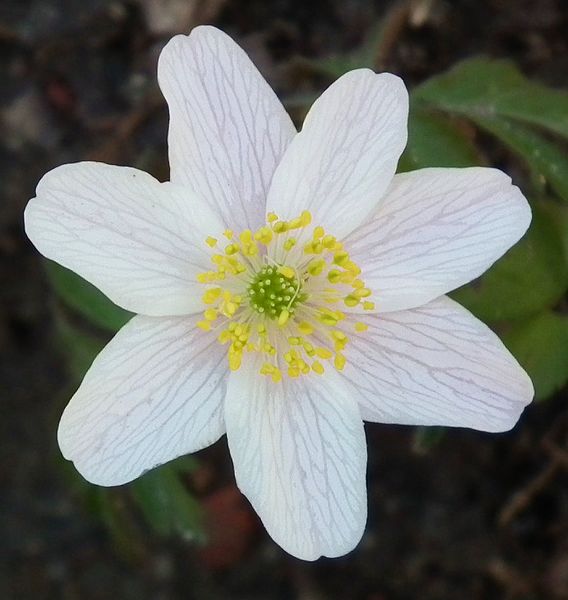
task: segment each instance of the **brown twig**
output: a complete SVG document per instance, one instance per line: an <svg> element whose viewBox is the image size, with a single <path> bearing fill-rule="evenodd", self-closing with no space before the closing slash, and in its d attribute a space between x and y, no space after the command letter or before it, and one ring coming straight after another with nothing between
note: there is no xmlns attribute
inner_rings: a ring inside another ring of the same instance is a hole
<svg viewBox="0 0 568 600"><path fill-rule="evenodd" d="M503 527L507 525L530 506L536 496L540 494L554 479L561 470L568 469L568 450L562 447L556 440L564 437L564 433L568 425L568 419L560 418L542 439L541 445L549 458L548 464L527 484L510 498L500 512L498 520L499 525Z"/></svg>
<svg viewBox="0 0 568 600"><path fill-rule="evenodd" d="M493 559L488 565L488 573L497 583L507 590L507 597L512 598L525 597L533 591L533 588L519 572L501 559Z"/></svg>
<svg viewBox="0 0 568 600"><path fill-rule="evenodd" d="M559 470L559 465L555 462L551 462L534 478L526 485L512 496L499 513L498 522L499 526L504 527L513 521L516 517L530 506L534 498L544 490L554 478L557 474Z"/></svg>
<svg viewBox="0 0 568 600"><path fill-rule="evenodd" d="M403 31L408 24L411 7L411 0L406 0L397 3L388 10L382 22L381 33L374 55L373 63L376 69L380 71L384 69L388 58Z"/></svg>
<svg viewBox="0 0 568 600"><path fill-rule="evenodd" d="M563 449L550 439L543 439L543 446L545 450L556 464L561 467L568 470L568 450Z"/></svg>
<svg viewBox="0 0 568 600"><path fill-rule="evenodd" d="M164 107L164 102L162 98L156 94L151 97L141 106L124 117L117 125L112 136L100 146L94 149L87 157L91 160L95 160L114 163L119 159L125 143L127 143L141 126L149 120L156 112Z"/></svg>

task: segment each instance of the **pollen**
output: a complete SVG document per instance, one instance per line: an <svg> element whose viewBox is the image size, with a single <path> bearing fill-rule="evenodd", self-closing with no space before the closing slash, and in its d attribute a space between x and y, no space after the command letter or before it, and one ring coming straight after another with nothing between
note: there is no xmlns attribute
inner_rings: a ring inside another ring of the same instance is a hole
<svg viewBox="0 0 568 600"><path fill-rule="evenodd" d="M373 293L361 277L361 269L351 258L348 248L321 225L313 224L311 212L305 210L298 216L286 221L274 213L268 213L265 224L255 231L247 229L239 232L227 229L222 233L226 244L220 243L217 237L209 236L204 240L210 254L211 270L198 274L197 281L204 285L202 318L196 326L226 347L228 365L231 370L238 370L245 361L260 357L258 373L277 385L286 377L324 376L330 369L343 370L348 362L350 337L364 334L368 326L355 317L362 318L361 312L374 310Z"/></svg>

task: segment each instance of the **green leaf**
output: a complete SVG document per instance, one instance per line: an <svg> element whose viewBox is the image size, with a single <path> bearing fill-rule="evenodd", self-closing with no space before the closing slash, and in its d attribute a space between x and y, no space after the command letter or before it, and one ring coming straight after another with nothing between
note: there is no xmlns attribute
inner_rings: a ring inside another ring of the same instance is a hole
<svg viewBox="0 0 568 600"><path fill-rule="evenodd" d="M126 560L139 564L144 555L143 539L141 537L141 532L132 518L123 494L118 490L113 490L101 488L97 488L93 498L94 502L94 508L100 519L106 527L112 539L114 547L118 554Z"/></svg>
<svg viewBox="0 0 568 600"><path fill-rule="evenodd" d="M193 455L183 455L172 461L168 463L167 467L179 474L186 474L192 472L197 469L200 463L197 458Z"/></svg>
<svg viewBox="0 0 568 600"><path fill-rule="evenodd" d="M517 326L503 336L506 345L529 374L535 387L535 396L537 400L545 399L564 386L568 381L568 316L547 311Z"/></svg>
<svg viewBox="0 0 568 600"><path fill-rule="evenodd" d="M517 244L479 279L451 294L453 298L466 307L483 320L492 321L518 319L533 315L556 304L562 297L568 286L568 266L564 257L564 246L551 214L536 205L533 209L533 220L528 232L521 241Z"/></svg>
<svg viewBox="0 0 568 600"><path fill-rule="evenodd" d="M132 314L117 306L95 287L71 271L52 261L47 261L46 268L51 283L57 294L66 305L97 326L114 332L121 328L132 316Z"/></svg>
<svg viewBox="0 0 568 600"><path fill-rule="evenodd" d="M482 118L476 116L471 119L480 127L499 139L515 153L525 160L537 179L542 183L548 182L560 197L568 202L568 156L565 149L559 145L547 140L540 134L528 128L503 118L495 117Z"/></svg>
<svg viewBox="0 0 568 600"><path fill-rule="evenodd" d="M442 115L411 108L409 116L409 136L407 146L400 160L398 170L404 172L427 167L465 167L479 165L481 161L479 153L467 131L463 128L463 124L457 123Z"/></svg>
<svg viewBox="0 0 568 600"><path fill-rule="evenodd" d="M423 455L427 454L442 442L446 433L446 429L443 427L428 427L420 426L415 429L413 438L412 447L413 451L418 454Z"/></svg>
<svg viewBox="0 0 568 600"><path fill-rule="evenodd" d="M188 540L203 539L202 512L199 502L192 496L179 479L176 469L169 464L149 472L131 484L131 491L147 522L158 534L164 536L179 535Z"/></svg>
<svg viewBox="0 0 568 600"><path fill-rule="evenodd" d="M88 333L80 330L80 328L74 325L63 315L57 315L56 322L57 331L62 345L66 353L67 361L72 377L77 380L81 380L97 355L103 348L107 341Z"/></svg>
<svg viewBox="0 0 568 600"><path fill-rule="evenodd" d="M540 203L540 209L547 214L549 219L553 222L556 230L562 242L564 250L564 259L568 264L568 207L557 203L550 199Z"/></svg>
<svg viewBox="0 0 568 600"><path fill-rule="evenodd" d="M459 63L446 72L432 78L414 89L413 94L416 99L435 105L451 112L485 112L487 106L494 107L506 90L516 89L523 82L523 76L512 62L504 60L493 60L481 57L466 60Z"/></svg>
<svg viewBox="0 0 568 600"><path fill-rule="evenodd" d="M414 97L446 111L464 114L468 116L493 117L498 115L544 128L561 136L568 137L568 92L553 89L527 79L512 62L504 60L493 60L485 58L475 58L460 63L447 72L429 80L414 90Z"/></svg>

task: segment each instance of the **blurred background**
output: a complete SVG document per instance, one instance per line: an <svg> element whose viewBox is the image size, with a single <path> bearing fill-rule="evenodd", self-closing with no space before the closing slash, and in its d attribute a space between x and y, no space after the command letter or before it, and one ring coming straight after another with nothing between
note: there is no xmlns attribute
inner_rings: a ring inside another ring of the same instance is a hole
<svg viewBox="0 0 568 600"><path fill-rule="evenodd" d="M568 6L564 0L421 0L394 2L343 0L1 0L0 17L0 598L10 600L326 599L403 600L488 599L567 599L568 595L568 307L565 296L568 285ZM454 295L498 332L535 380L537 398L512 432L495 436L469 431L366 425L369 448L369 523L361 544L345 558L304 563L288 556L271 541L235 484L225 440L192 457L178 460L121 489L103 490L87 485L60 456L56 442L56 425L63 408L95 354L128 317L80 279L41 259L23 234L22 212L42 174L59 164L85 159L135 166L167 180L167 110L156 83L157 55L170 36L203 23L215 24L230 34L245 48L299 123L315 96L344 71L361 66L398 73L413 90L409 148L401 160L400 171L429 166L494 165L507 171L532 201L535 218L525 240L485 276Z"/></svg>

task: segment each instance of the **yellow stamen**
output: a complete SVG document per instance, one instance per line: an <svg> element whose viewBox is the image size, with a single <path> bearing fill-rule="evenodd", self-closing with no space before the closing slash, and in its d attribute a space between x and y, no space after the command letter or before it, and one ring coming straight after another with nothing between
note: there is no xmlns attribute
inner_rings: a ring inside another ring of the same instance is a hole
<svg viewBox="0 0 568 600"><path fill-rule="evenodd" d="M346 359L344 355L338 352L335 357L334 361L334 365L336 369L340 371L344 369L346 363Z"/></svg>
<svg viewBox="0 0 568 600"><path fill-rule="evenodd" d="M279 318L278 319L278 325L282 327L286 324L290 316L290 314L288 310L284 309L280 314Z"/></svg>
<svg viewBox="0 0 568 600"><path fill-rule="evenodd" d="M295 274L295 270L290 267L286 266L282 266L278 268L278 273L282 274L286 278L290 279L294 278Z"/></svg>
<svg viewBox="0 0 568 600"><path fill-rule="evenodd" d="M312 364L312 370L318 374L321 375L324 373L324 368L322 364L318 361L314 361Z"/></svg>
<svg viewBox="0 0 568 600"><path fill-rule="evenodd" d="M226 345L229 368L237 371L250 352L260 354L265 358L258 372L278 384L286 374L290 377L325 375L324 361L341 371L345 367L346 357L343 351L349 343L346 331L362 333L368 329L366 323L355 321L353 313L340 311L339 301L349 308L360 306L366 310L375 310L375 304L371 300L372 292L359 277L361 271L341 242L319 225L313 226L311 213L306 210L284 221L274 213L268 213L266 224L254 231L247 229L235 233L229 228L222 234L229 242L220 250L219 239L210 235L204 240L211 252L212 270L197 274L197 281L207 286L202 295L203 316L196 326L206 332L216 331L215 335L220 344ZM294 251L300 240L304 243L299 252Z"/></svg>

